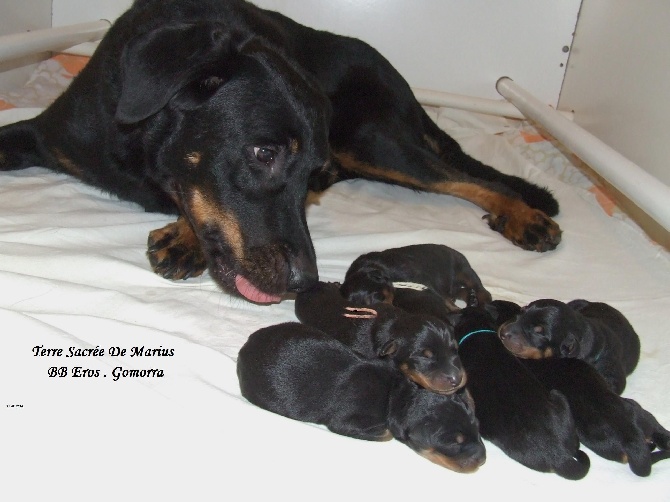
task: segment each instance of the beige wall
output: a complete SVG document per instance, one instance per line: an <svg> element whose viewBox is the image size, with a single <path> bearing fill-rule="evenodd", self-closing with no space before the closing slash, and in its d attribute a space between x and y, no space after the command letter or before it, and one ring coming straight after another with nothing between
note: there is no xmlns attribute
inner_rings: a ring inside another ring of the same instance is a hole
<svg viewBox="0 0 670 502"><path fill-rule="evenodd" d="M0 0L0 35L9 34L37 29L47 28L51 26L51 0ZM12 89L20 86L29 78L33 68L33 63L42 59L45 55L35 55L35 56L7 62L0 63L0 89Z"/></svg>
<svg viewBox="0 0 670 502"><path fill-rule="evenodd" d="M597 137L666 184L670 184L670 2L666 0L584 0L582 6L559 104L560 109L575 111L575 121Z"/></svg>
<svg viewBox="0 0 670 502"><path fill-rule="evenodd" d="M282 12L310 26L361 38L378 48L399 70L413 86L496 99L502 99L495 89L495 83L500 76L509 75L549 104L556 105L563 80L568 55L561 49L571 44L580 0L508 0L504 1L474 0L252 0L257 5ZM132 0L53 0L53 26L102 18L113 19L129 5Z"/></svg>

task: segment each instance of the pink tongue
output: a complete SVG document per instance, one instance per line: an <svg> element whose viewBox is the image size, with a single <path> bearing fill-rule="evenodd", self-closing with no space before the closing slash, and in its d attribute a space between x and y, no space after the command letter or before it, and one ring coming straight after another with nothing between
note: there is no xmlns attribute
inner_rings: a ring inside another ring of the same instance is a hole
<svg viewBox="0 0 670 502"><path fill-rule="evenodd" d="M235 279L235 284L237 289L244 297L253 302L260 303L277 303L281 301L281 297L276 295L272 295L261 291L248 281L246 278L241 275L237 275Z"/></svg>

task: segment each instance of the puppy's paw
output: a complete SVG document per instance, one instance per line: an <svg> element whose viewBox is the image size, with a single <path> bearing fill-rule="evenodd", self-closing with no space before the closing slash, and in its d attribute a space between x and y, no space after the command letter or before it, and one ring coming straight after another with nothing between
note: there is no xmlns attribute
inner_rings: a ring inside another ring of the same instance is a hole
<svg viewBox="0 0 670 502"><path fill-rule="evenodd" d="M554 221L541 211L520 204L511 211L500 214L488 214L483 217L488 223L490 228L500 233L514 244L524 249L534 251L543 252L555 249L561 241L562 230Z"/></svg>
<svg viewBox="0 0 670 502"><path fill-rule="evenodd" d="M148 249L147 253L151 266L155 273L167 279L186 279L202 274L206 268L206 262L197 238L187 221L181 216L177 221L162 228L150 232L148 240Z"/></svg>

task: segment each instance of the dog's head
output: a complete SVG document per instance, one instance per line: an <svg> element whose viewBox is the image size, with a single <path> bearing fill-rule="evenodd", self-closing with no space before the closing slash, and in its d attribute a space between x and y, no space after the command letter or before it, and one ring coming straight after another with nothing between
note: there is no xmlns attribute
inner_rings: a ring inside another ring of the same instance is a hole
<svg viewBox="0 0 670 502"><path fill-rule="evenodd" d="M479 424L474 412L474 404L469 392L465 389L448 396L439 395L419 389L407 408L409 413L400 424L391 416L390 427L395 437L420 455L437 464L459 473L472 473L487 460L485 446L479 433ZM402 433L395 430L402 429Z"/></svg>
<svg viewBox="0 0 670 502"><path fill-rule="evenodd" d="M168 25L138 36L127 44L122 57L122 84L116 115L121 128L136 128L144 146L145 155L155 167L147 176L169 193L194 230L207 261L210 274L225 289L240 292L250 300L277 299L285 292L303 290L318 280L315 254L306 221L305 206L309 175L325 166L329 158L328 131L330 104L318 85L295 64L267 41L246 33L233 31L221 23L202 22L197 24Z"/></svg>
<svg viewBox="0 0 670 502"><path fill-rule="evenodd" d="M457 351L457 345L452 327L445 322L431 316L415 315L400 313L395 320L383 328L390 332L386 335L389 339L380 347L380 355L390 357L405 375L420 386L437 393L446 394L451 394L462 388L466 382L466 374Z"/></svg>
<svg viewBox="0 0 670 502"><path fill-rule="evenodd" d="M520 314L513 319L500 326L498 334L501 340L507 349L519 357L536 359L550 357L575 357L580 351L580 333L583 329L575 312L566 304L556 300L544 299L532 302L522 309Z"/></svg>
<svg viewBox="0 0 670 502"><path fill-rule="evenodd" d="M342 284L340 290L342 296L350 302L360 305L370 305L380 303L393 303L394 288L391 280L389 276L384 270L374 267L365 267L345 276L345 280Z"/></svg>

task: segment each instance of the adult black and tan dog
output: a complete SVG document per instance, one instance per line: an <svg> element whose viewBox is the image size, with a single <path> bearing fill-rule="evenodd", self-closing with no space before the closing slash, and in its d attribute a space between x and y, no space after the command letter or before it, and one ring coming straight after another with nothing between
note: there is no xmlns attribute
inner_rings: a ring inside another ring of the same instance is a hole
<svg viewBox="0 0 670 502"><path fill-rule="evenodd" d="M0 129L0 171L39 165L68 174L148 210L178 215L177 221L150 233L147 254L155 272L169 279L189 278L207 270L222 288L261 303L278 302L284 293L304 290L318 280L315 254L306 221L305 204L308 188L320 190L339 180L360 177L463 198L485 209L489 226L523 249L542 251L554 249L562 238L560 228L550 217L558 213L558 203L548 191L517 177L505 175L465 154L456 142L433 123L414 97L407 83L384 57L362 41L315 30L241 0L138 0L114 23L86 67L65 92L41 116Z"/></svg>
<svg viewBox="0 0 670 502"><path fill-rule="evenodd" d="M606 303L589 301L580 299L566 303L552 299L541 299L529 303L519 315L505 323L500 329L499 335L507 349L519 357L532 359L556 357L573 358L580 359L592 365L605 379L614 393L620 394L625 390L626 377L632 373L638 364L641 349L639 336L624 315L619 311Z"/></svg>

